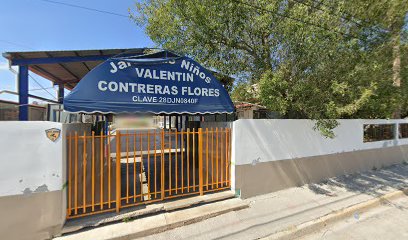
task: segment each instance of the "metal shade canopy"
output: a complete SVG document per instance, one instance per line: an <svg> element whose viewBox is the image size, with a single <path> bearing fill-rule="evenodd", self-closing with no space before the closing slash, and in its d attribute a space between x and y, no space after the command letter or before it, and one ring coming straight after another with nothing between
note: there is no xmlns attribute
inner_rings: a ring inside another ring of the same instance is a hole
<svg viewBox="0 0 408 240"><path fill-rule="evenodd" d="M2 54L8 60L10 65L15 66L20 65L22 66L27 65L30 71L51 81L57 85L62 85L67 89L72 90L81 79L90 71L104 61L119 54L128 53L132 55L141 55L145 54L146 48L129 48L125 49L105 49L85 50L41 51L19 52L6 52Z"/></svg>
<svg viewBox="0 0 408 240"><path fill-rule="evenodd" d="M120 56L112 57L90 71L81 80L64 100L64 110L71 112L92 113L143 113L166 114L202 114L231 113L235 110L232 101L221 83L214 77L212 73L190 58L171 55L164 51L159 54L153 54L140 56Z"/></svg>

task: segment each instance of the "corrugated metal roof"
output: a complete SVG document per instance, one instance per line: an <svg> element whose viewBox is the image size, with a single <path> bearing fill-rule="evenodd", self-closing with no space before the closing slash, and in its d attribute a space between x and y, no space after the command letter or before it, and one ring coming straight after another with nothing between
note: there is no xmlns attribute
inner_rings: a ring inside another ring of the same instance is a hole
<svg viewBox="0 0 408 240"><path fill-rule="evenodd" d="M68 62L61 62L38 64L29 64L29 70L57 84L64 84L67 89L71 89L92 69L104 61L105 60L91 60L85 59L85 57L98 56L102 56L111 57L120 54L143 55L147 49L145 48L130 48L125 49L117 49L75 50L53 51L40 51L18 52L9 52L3 53L4 57L9 60L10 64L14 65L13 62L17 62L19 60L28 60L55 59L73 57L84 57L84 60Z"/></svg>
<svg viewBox="0 0 408 240"><path fill-rule="evenodd" d="M90 71L108 58L119 54L129 56L136 56L145 54L152 51L157 51L157 53L149 56L162 57L164 53L169 57L177 57L177 54L159 49L145 48L128 48L124 49L105 49L83 50L70 50L48 51L34 51L12 52L6 52L2 55L7 59L11 65L19 65L20 61L28 62L32 61L33 63L28 64L29 70L51 81L55 84L64 84L65 88L70 90L74 88L79 81ZM224 86L230 92L234 79L230 77L210 70L215 76ZM67 61L65 60L71 57L79 60L77 61ZM99 57L105 57L105 59L97 60L92 60Z"/></svg>

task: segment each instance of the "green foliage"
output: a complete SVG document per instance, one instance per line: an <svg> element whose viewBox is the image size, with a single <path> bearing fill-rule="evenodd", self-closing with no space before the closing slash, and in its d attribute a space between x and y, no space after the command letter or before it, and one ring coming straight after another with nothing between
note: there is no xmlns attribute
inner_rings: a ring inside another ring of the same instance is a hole
<svg viewBox="0 0 408 240"><path fill-rule="evenodd" d="M238 82L234 87L231 94L231 97L233 101L241 101L246 102L257 103L258 101L255 91L255 90L251 85L246 82Z"/></svg>
<svg viewBox="0 0 408 240"><path fill-rule="evenodd" d="M333 131L331 130L333 129L339 125L339 124L336 120L332 119L321 119L317 121L314 127L314 129L319 131L324 137L329 138L334 138L335 136Z"/></svg>
<svg viewBox="0 0 408 240"><path fill-rule="evenodd" d="M158 46L189 55L207 67L215 69L222 74L238 77L238 81L231 93L233 100L258 102L288 118L307 118L317 120L315 127L328 137L333 137L331 130L338 124L332 119L341 118L390 118L397 107L401 107L403 115L408 115L408 106L407 33L403 31L404 18L408 8L408 0L366 0L354 1L340 0L316 1L308 0L304 1L286 0L268 1L228 0L224 1L204 0L146 0L136 4L136 11L131 12L132 18L140 25L145 27L147 33ZM397 43L401 45L401 71L402 87L393 86L393 47ZM401 36L401 42L396 42L396 36Z"/></svg>
<svg viewBox="0 0 408 240"><path fill-rule="evenodd" d="M404 45L401 46L401 74L402 84L401 91L402 113L402 117L408 117L408 30L406 31L407 35L407 39Z"/></svg>
<svg viewBox="0 0 408 240"><path fill-rule="evenodd" d="M126 217L122 219L123 222L128 223L133 221L135 219L128 217Z"/></svg>

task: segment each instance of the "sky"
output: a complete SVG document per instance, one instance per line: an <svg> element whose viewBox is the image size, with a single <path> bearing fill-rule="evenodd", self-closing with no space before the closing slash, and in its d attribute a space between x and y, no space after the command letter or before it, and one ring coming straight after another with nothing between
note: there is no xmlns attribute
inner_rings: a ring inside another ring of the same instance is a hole
<svg viewBox="0 0 408 240"><path fill-rule="evenodd" d="M128 8L134 9L135 0L121 0L117 1L107 0L50 0L0 0L1 5L0 12L0 53L11 51L72 50L97 49L154 47L154 44L145 33L143 29L138 26L131 20L125 17L57 4L51 1L77 5L87 8L92 8L128 16ZM6 59L0 55L0 91L5 90L17 91L16 86L16 75L10 70ZM56 87L52 88L52 83L30 72L30 73L49 93L42 89L33 79L29 79L29 85L30 93L36 95L52 99L56 97ZM0 99L17 101L17 97L9 94L0 94Z"/></svg>

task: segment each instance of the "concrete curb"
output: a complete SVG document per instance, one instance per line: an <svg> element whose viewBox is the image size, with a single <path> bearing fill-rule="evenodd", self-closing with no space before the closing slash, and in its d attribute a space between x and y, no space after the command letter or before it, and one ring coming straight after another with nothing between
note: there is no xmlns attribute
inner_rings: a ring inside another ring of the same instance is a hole
<svg viewBox="0 0 408 240"><path fill-rule="evenodd" d="M134 208L126 210L118 214L116 213L109 213L96 215L81 219L72 220L65 224L64 228L62 230L62 234L66 234L75 233L75 232L88 227L96 227L105 224L113 223L129 219L138 218L155 214L160 214L194 206L202 204L206 204L224 200L233 199L234 197L234 192L230 191L224 191L220 192L214 193L201 196L195 196L187 198L176 199L176 200L167 202L155 203L145 205L141 205Z"/></svg>
<svg viewBox="0 0 408 240"><path fill-rule="evenodd" d="M55 239L62 240L86 240L90 239L97 240L113 240L132 239L139 238L158 233L197 222L233 211L240 210L249 207L248 202L235 198L225 200L197 206L193 208L182 209L175 211L165 212L161 214L146 217L115 224L103 226L97 228L93 228L86 231L65 235ZM176 207L191 206L185 202L181 204ZM172 209L176 206L170 206Z"/></svg>
<svg viewBox="0 0 408 240"><path fill-rule="evenodd" d="M247 203L242 202L242 203L236 205L225 209L214 211L215 212L206 213L200 216L193 216L185 218L180 218L175 221L162 226L154 227L143 231L135 232L125 235L113 237L109 238L109 240L129 240L133 239L140 238L151 235L170 230L175 228L180 227L198 222L211 218L227 213L233 211L237 211L248 207ZM165 221L168 221L167 216Z"/></svg>
<svg viewBox="0 0 408 240"><path fill-rule="evenodd" d="M297 239L305 235L315 232L328 225L349 217L353 215L357 212L362 212L371 209L391 200L404 196L408 195L408 188L403 188L403 189L379 196L367 201L346 207L339 210L336 210L328 214L306 222L300 224L295 226L291 226L281 231L276 232L262 239L286 240L293 239Z"/></svg>

